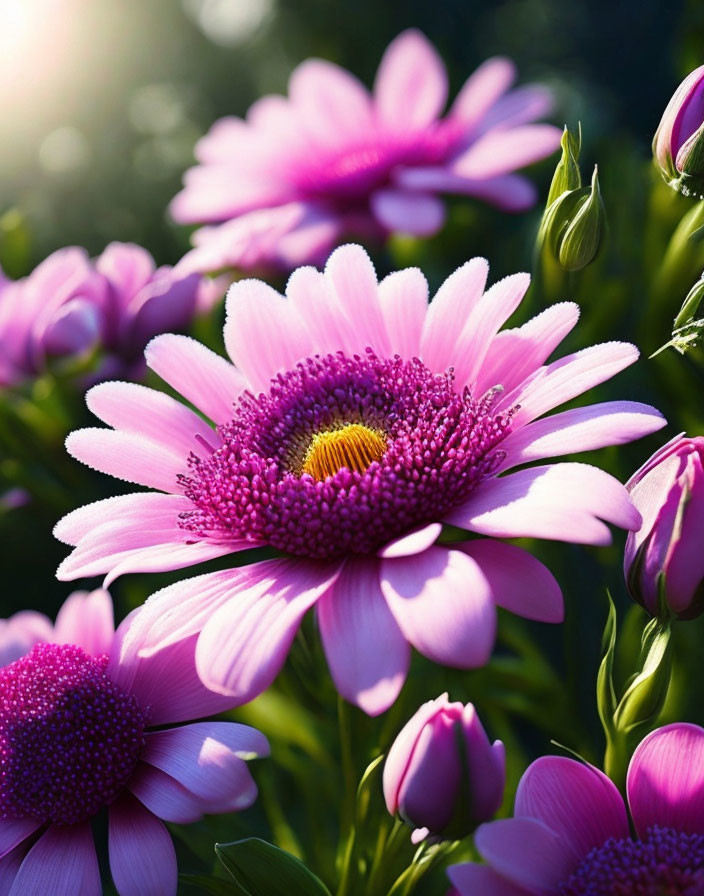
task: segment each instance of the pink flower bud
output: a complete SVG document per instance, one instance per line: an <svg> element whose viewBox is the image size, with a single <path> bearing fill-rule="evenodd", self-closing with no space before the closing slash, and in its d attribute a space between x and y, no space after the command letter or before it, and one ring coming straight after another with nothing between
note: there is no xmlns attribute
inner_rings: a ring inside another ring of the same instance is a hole
<svg viewBox="0 0 704 896"><path fill-rule="evenodd" d="M653 140L653 153L665 179L676 189L687 195L701 196L704 188L704 66L700 66L688 75L680 85L667 106Z"/></svg>
<svg viewBox="0 0 704 896"><path fill-rule="evenodd" d="M477 825L492 818L502 802L505 779L505 754L503 745L499 740L491 744L472 704L450 703L446 693L435 700L423 704L398 735L389 752L383 773L383 786L386 805L391 814L398 812L404 821L416 828L412 836L415 843L430 834L447 839L458 839L471 833Z"/></svg>
<svg viewBox="0 0 704 896"><path fill-rule="evenodd" d="M624 571L628 588L632 596L653 615L659 615L659 588L669 612L683 619L694 618L704 610L704 554L702 539L704 528L704 437L689 438L679 435L657 451L626 485L633 501L642 514L643 522L640 530L629 534L626 545Z"/></svg>

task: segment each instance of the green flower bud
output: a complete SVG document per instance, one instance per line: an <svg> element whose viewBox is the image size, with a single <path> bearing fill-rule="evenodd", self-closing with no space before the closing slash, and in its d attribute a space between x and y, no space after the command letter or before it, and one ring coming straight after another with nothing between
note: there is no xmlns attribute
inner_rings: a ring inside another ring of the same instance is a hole
<svg viewBox="0 0 704 896"><path fill-rule="evenodd" d="M567 192L581 188L581 177L578 165L579 154L581 146L581 125L575 135L565 126L561 140L562 155L554 173L547 200L548 210L553 202Z"/></svg>
<svg viewBox="0 0 704 896"><path fill-rule="evenodd" d="M599 250L606 222L606 215L598 181L597 169L595 165L591 186L568 224L560 241L558 260L564 269L570 271L580 270L593 261Z"/></svg>

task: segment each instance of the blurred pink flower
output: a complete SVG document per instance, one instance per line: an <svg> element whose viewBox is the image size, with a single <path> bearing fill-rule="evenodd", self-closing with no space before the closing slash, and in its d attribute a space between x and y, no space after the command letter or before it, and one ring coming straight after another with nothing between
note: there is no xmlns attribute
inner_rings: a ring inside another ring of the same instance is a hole
<svg viewBox="0 0 704 896"><path fill-rule="evenodd" d="M624 556L624 572L630 594L653 615L659 614L659 588L662 583L664 601L670 612L683 619L694 618L704 611L704 552L701 547L704 528L704 437L689 438L679 435L659 449L629 481L626 486L643 517L643 523L639 531L629 533Z"/></svg>
<svg viewBox="0 0 704 896"><path fill-rule="evenodd" d="M383 788L387 809L393 815L398 812L404 821L416 828L411 837L416 844L430 834L445 839L460 839L473 831L477 825L492 818L501 805L505 783L505 751L501 741L490 742L473 705L449 702L447 693L422 705L397 736L386 758L383 775Z"/></svg>
<svg viewBox="0 0 704 896"><path fill-rule="evenodd" d="M665 425L657 410L633 402L608 402L543 417L550 410L606 380L637 360L636 347L621 342L598 345L546 364L546 360L578 319L577 305L557 304L519 328L498 332L518 306L529 284L528 274L511 275L484 292L489 265L474 258L449 277L428 306L428 284L419 269L399 270L378 283L371 261L361 248L350 244L333 252L323 273L305 266L290 276L286 298L258 280L239 281L229 289L224 339L232 364L191 339L166 334L153 340L146 350L147 364L216 426L165 394L128 383L104 383L87 393L88 408L110 427L79 430L67 438L68 452L94 469L157 490L123 495L77 509L56 525L55 536L76 548L57 570L60 579L174 569L258 547L274 548L275 558L182 581L151 597L139 619L142 645L163 646L201 632L195 659L206 684L245 703L270 685L282 665L303 614L314 604L331 673L340 693L374 715L393 703L407 674L411 644L434 661L466 669L487 662L495 640L496 604L533 619L559 623L564 612L561 591L549 571L525 550L495 539L528 536L591 544L610 543L609 523L636 530L641 521L623 486L598 468L578 463L523 467L541 459L630 441ZM445 523L466 530L466 540L450 544L438 540Z"/></svg>
<svg viewBox="0 0 704 896"><path fill-rule="evenodd" d="M39 613L18 613L0 628L0 747L0 892L17 896L98 896L103 893L90 820L107 806L109 819L109 861L114 884L120 896L140 896L145 893L177 894L176 856L169 833L160 819L178 823L198 821L204 813L232 812L252 805L258 791L243 760L269 754L266 738L252 727L228 722L202 722L166 727L226 709L231 702L206 690L195 673L193 638L144 659L137 656L138 643L125 641L134 613L114 632L112 603L108 592L73 593L62 606L54 626Z"/></svg>
<svg viewBox="0 0 704 896"><path fill-rule="evenodd" d="M12 385L41 373L52 359L77 357L98 347L105 356L98 377L127 373L141 362L141 354L149 339L162 332L187 328L197 308L208 308L224 291L223 283L204 279L196 273L182 273L169 267L156 268L151 255L137 245L113 243L93 262L83 248L71 247L56 251L41 263L28 277L14 282L0 276L0 386Z"/></svg>
<svg viewBox="0 0 704 896"><path fill-rule="evenodd" d="M594 896L674 894L696 896L704 892L704 728L679 722L656 730L643 740L632 757L627 778L628 807L636 837L632 837L626 806L616 786L598 769L565 757L544 757L531 764L520 782L516 796L514 818L496 821L479 827L475 836L476 847L487 865L469 864L451 866L447 874L461 896Z"/></svg>
<svg viewBox="0 0 704 896"><path fill-rule="evenodd" d="M473 196L515 213L534 205L536 194L531 182L513 172L552 153L559 146L560 130L550 125L532 123L552 110L552 96L546 88L533 85L509 90L516 76L515 65L507 58L489 58L467 81L447 113L448 79L442 60L422 33L408 29L390 44L382 59L371 94L350 72L322 59L306 59L291 75L287 96L264 96L249 109L245 120L231 116L217 121L195 149L199 165L186 172L184 188L172 201L171 214L180 223L221 224L196 233L197 248L185 261L195 270L214 270L230 266L250 271L269 266L289 270L300 264L321 261L345 236L382 239L395 232L428 237L443 226L445 210L439 193Z"/></svg>

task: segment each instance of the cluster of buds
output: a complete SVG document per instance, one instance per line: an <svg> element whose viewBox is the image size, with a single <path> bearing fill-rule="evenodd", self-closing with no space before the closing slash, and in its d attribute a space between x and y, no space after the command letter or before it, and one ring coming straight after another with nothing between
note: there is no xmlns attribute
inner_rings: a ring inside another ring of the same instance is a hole
<svg viewBox="0 0 704 896"><path fill-rule="evenodd" d="M538 247L545 251L566 271L578 271L590 264L596 257L605 234L606 216L598 180L598 172L595 166L590 186L583 186L578 162L581 145L581 130L575 135L565 127L561 142L562 154L554 174L538 236Z"/></svg>

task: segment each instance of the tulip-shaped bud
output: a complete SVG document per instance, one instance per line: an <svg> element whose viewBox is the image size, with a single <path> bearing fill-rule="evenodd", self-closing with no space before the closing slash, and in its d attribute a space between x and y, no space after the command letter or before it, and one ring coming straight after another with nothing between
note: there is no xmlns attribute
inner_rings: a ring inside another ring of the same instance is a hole
<svg viewBox="0 0 704 896"><path fill-rule="evenodd" d="M590 264L598 253L606 227L606 215L595 166L591 186L582 186L578 162L581 143L581 131L574 135L566 127L562 139L562 155L554 174L538 236L538 249L546 253L566 271L578 271Z"/></svg>
<svg viewBox="0 0 704 896"><path fill-rule="evenodd" d="M704 193L704 66L700 66L688 75L680 85L667 106L653 140L653 152L656 162L669 185L686 195L691 195L701 198Z"/></svg>
<svg viewBox="0 0 704 896"><path fill-rule="evenodd" d="M383 786L386 805L391 814L398 812L403 820L415 828L412 838L416 843L429 835L443 839L459 839L471 833L479 824L492 818L502 802L505 782L505 754L503 745L499 740L491 744L472 704L450 703L446 693L437 699L424 704L400 732L389 752L383 774Z"/></svg>
<svg viewBox="0 0 704 896"><path fill-rule="evenodd" d="M653 616L673 615L682 619L694 618L704 610L704 554L702 539L704 528L704 437L689 438L679 435L655 453L627 484L632 500L643 516L643 524L638 532L629 534L626 545L624 571L629 592Z"/></svg>

